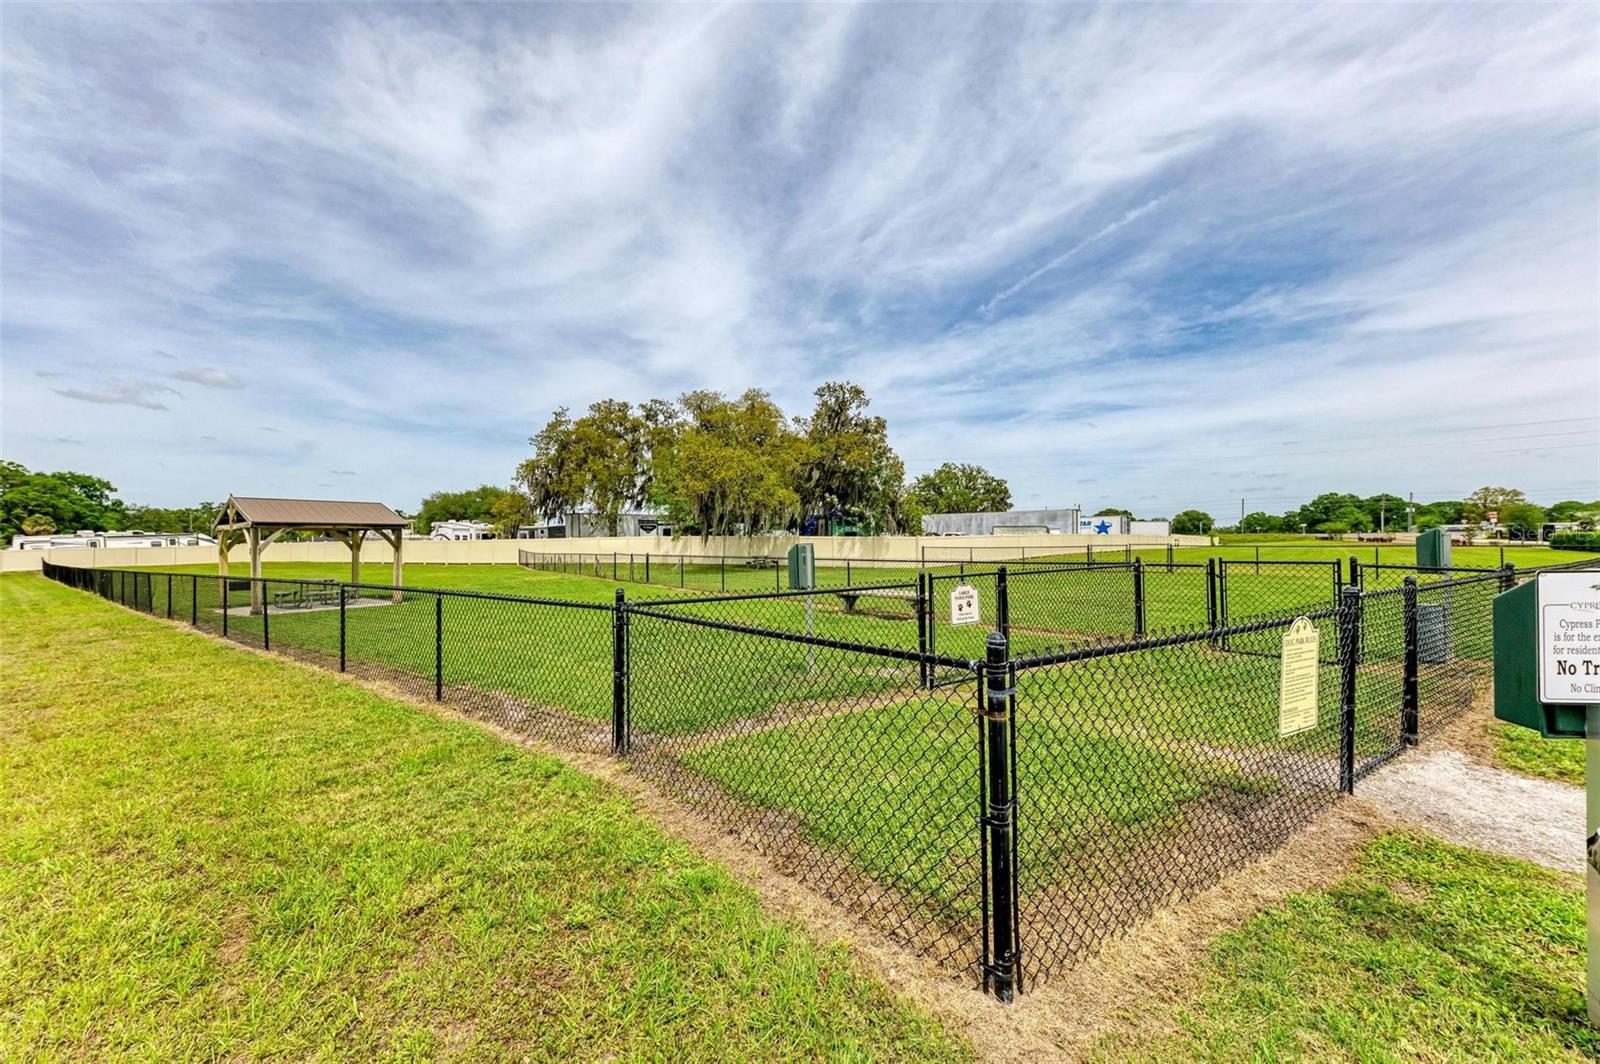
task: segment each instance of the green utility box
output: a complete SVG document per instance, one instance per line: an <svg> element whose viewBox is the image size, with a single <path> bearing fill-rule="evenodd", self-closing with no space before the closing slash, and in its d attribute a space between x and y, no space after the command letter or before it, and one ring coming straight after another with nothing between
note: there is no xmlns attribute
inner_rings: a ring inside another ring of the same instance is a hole
<svg viewBox="0 0 1600 1064"><path fill-rule="evenodd" d="M1416 563L1419 568L1428 569L1448 569L1451 565L1451 541L1450 534L1442 528L1434 528L1419 534L1416 543Z"/></svg>
<svg viewBox="0 0 1600 1064"><path fill-rule="evenodd" d="M1538 668L1538 612L1537 583L1529 581L1496 596L1493 602L1494 706L1495 718L1536 730L1546 738L1585 738L1586 706L1579 704L1549 704L1540 700Z"/></svg>
<svg viewBox="0 0 1600 1064"><path fill-rule="evenodd" d="M807 590L815 587L815 572L814 547L810 544L796 544L788 550L788 587L792 590Z"/></svg>

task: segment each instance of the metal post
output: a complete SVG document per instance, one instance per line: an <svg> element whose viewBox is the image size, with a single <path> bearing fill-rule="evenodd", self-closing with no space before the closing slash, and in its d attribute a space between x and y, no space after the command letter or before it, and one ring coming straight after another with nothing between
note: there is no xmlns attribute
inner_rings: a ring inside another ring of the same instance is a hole
<svg viewBox="0 0 1600 1064"><path fill-rule="evenodd" d="M1002 565L997 567L996 578L996 628L1003 635L1009 638L1009 602L1007 568Z"/></svg>
<svg viewBox="0 0 1600 1064"><path fill-rule="evenodd" d="M927 585L927 574L919 571L917 575L917 589L915 603L919 654L926 655L929 650L929 613L930 595ZM931 669L925 657L919 661L919 683L924 688L931 688Z"/></svg>
<svg viewBox="0 0 1600 1064"><path fill-rule="evenodd" d="M1341 701L1339 790L1343 793L1353 793L1356 731L1357 649L1359 641L1359 589L1351 584L1342 590L1339 617L1339 650L1341 670Z"/></svg>
<svg viewBox="0 0 1600 1064"><path fill-rule="evenodd" d="M926 649L931 654L936 654L937 605L935 599L936 593L936 576L932 573L926 573L927 596L926 617L927 638Z"/></svg>
<svg viewBox="0 0 1600 1064"><path fill-rule="evenodd" d="M613 569L612 576L614 583L617 579L618 567L618 553L614 551L613 554Z"/></svg>
<svg viewBox="0 0 1600 1064"><path fill-rule="evenodd" d="M1004 634L995 631L988 636L983 701L987 803L981 822L986 829L987 883L991 909L985 953L984 974L985 987L1004 1003L1013 1000L1016 977L1016 888L1013 865L1015 803L1011 791L1013 765L1011 746L1012 707L1008 642Z"/></svg>
<svg viewBox="0 0 1600 1064"><path fill-rule="evenodd" d="M643 582L647 584L651 582L650 571L650 553L646 551L644 559L644 578Z"/></svg>
<svg viewBox="0 0 1600 1064"><path fill-rule="evenodd" d="M1170 575L1174 570L1174 546L1170 543L1166 546L1167 571Z"/></svg>
<svg viewBox="0 0 1600 1064"><path fill-rule="evenodd" d="M846 559L846 584L847 588L851 586L851 563L849 559Z"/></svg>
<svg viewBox="0 0 1600 1064"><path fill-rule="evenodd" d="M1349 559L1349 584L1358 588L1363 586L1363 577L1360 563L1355 555L1351 555Z"/></svg>
<svg viewBox="0 0 1600 1064"><path fill-rule="evenodd" d="M1502 564L1499 586L1501 592L1512 590L1516 585L1516 574L1514 564Z"/></svg>
<svg viewBox="0 0 1600 1064"><path fill-rule="evenodd" d="M1419 724L1419 660L1417 583L1414 576L1406 576L1403 581L1404 651L1405 656L1402 701L1401 736L1403 744L1407 746L1418 746Z"/></svg>
<svg viewBox="0 0 1600 1064"><path fill-rule="evenodd" d="M166 618L170 620L173 616L173 606L172 602L173 596L173 577L170 572L167 576L166 611Z"/></svg>
<svg viewBox="0 0 1600 1064"><path fill-rule="evenodd" d="M1144 568L1142 559L1135 559L1133 566L1133 596L1134 618L1134 635L1143 636L1146 631L1146 610Z"/></svg>
<svg viewBox="0 0 1600 1064"><path fill-rule="evenodd" d="M443 650L442 633L442 605L443 599L441 595L435 595L435 624L436 630L435 653L435 701L442 701Z"/></svg>
<svg viewBox="0 0 1600 1064"><path fill-rule="evenodd" d="M1505 548L1503 545L1499 547L1499 553L1500 565L1503 569L1505 565Z"/></svg>
<svg viewBox="0 0 1600 1064"><path fill-rule="evenodd" d="M1214 631L1219 627L1218 577L1216 559L1208 556L1206 564L1207 598L1207 618L1208 628Z"/></svg>
<svg viewBox="0 0 1600 1064"><path fill-rule="evenodd" d="M1254 548L1255 562L1255 572L1258 576L1260 572L1261 552L1259 545Z"/></svg>
<svg viewBox="0 0 1600 1064"><path fill-rule="evenodd" d="M191 622L192 626L198 626L197 590L199 582L199 577L191 577Z"/></svg>
<svg viewBox="0 0 1600 1064"><path fill-rule="evenodd" d="M342 673L346 671L346 659L347 637L346 606L348 595L347 586L341 583L339 587L339 671Z"/></svg>
<svg viewBox="0 0 1600 1064"><path fill-rule="evenodd" d="M263 578L261 582L260 594L263 635L263 649L270 650L270 611L267 604L267 593L266 582ZM252 577L250 581L253 602L255 600L256 586L256 580Z"/></svg>
<svg viewBox="0 0 1600 1064"><path fill-rule="evenodd" d="M613 752L620 755L626 752L628 746L627 695L628 637L624 590L620 587L615 590L615 603L613 613Z"/></svg>
<svg viewBox="0 0 1600 1064"><path fill-rule="evenodd" d="M230 595L229 588L230 580L225 576L220 582L222 598L221 602L222 608L222 634L225 639L228 635L230 606L229 605Z"/></svg>
<svg viewBox="0 0 1600 1064"><path fill-rule="evenodd" d="M681 589L686 586L685 583L684 557L680 554L679 565L680 590Z"/></svg>

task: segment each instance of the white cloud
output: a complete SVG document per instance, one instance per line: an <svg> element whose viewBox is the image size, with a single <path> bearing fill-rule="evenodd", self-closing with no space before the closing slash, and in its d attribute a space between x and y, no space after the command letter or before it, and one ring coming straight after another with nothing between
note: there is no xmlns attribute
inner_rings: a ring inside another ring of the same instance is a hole
<svg viewBox="0 0 1600 1064"><path fill-rule="evenodd" d="M911 467L976 457L1011 477L1018 494L1059 502L1087 470L1107 494L1209 504L1264 469L1285 496L1342 482L1360 490L1596 479L1581 435L1567 452L1482 444L1305 455L1280 441L1404 431L1415 437L1596 412L1597 13L1582 7L946 7L492 8L60 7L8 19L4 48L4 450L44 465L76 399L104 406L78 451L134 498L178 502L232 488L295 495L335 454L385 454L362 482L401 506L442 485L504 479L553 405L761 385L798 408L820 380L849 374L869 385ZM174 357L156 375L203 386L184 395L138 377ZM155 438L145 409L182 410ZM229 370L196 364L206 351L227 351ZM147 445L172 455L163 472L143 459Z"/></svg>
<svg viewBox="0 0 1600 1064"><path fill-rule="evenodd" d="M239 388L243 383L231 373L210 367L188 367L175 371L172 375L174 379L196 384L210 388Z"/></svg>

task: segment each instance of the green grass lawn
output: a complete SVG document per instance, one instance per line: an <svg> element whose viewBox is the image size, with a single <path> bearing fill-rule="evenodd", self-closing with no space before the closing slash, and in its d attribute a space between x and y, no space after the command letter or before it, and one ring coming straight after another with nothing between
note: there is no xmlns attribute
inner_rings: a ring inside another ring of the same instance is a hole
<svg viewBox="0 0 1600 1064"><path fill-rule="evenodd" d="M1489 725L1495 745L1494 760L1501 766L1524 774L1579 786L1585 786L1586 741L1577 739L1545 739L1534 730L1501 722L1495 722Z"/></svg>
<svg viewBox="0 0 1600 1064"><path fill-rule="evenodd" d="M959 1059L970 1052L858 971L842 946L819 946L763 915L752 893L642 820L622 797L551 759L508 747L469 725L443 721L314 670L241 652L28 575L0 580L0 1057L303 1058L836 1058Z"/></svg>
<svg viewBox="0 0 1600 1064"><path fill-rule="evenodd" d="M1216 943L1195 984L1138 1002L1135 1033L1110 1037L1096 1048L1103 1060L1579 1061L1600 1058L1600 1034L1586 1025L1584 999L1585 907L1578 878L1408 834L1380 837L1368 846L1355 873L1327 891L1300 895L1262 914Z"/></svg>

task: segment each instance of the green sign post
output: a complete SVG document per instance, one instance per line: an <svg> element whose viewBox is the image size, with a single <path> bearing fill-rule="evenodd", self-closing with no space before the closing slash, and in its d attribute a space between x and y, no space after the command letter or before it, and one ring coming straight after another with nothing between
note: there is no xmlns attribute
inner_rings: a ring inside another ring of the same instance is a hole
<svg viewBox="0 0 1600 1064"><path fill-rule="evenodd" d="M1587 825L1586 866L1588 933L1588 1012L1591 1025L1600 1026L1600 573L1600 569L1539 573L1534 580L1500 594L1494 601L1494 678L1495 716L1501 720L1535 729L1547 737L1586 740Z"/></svg>

